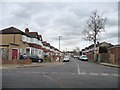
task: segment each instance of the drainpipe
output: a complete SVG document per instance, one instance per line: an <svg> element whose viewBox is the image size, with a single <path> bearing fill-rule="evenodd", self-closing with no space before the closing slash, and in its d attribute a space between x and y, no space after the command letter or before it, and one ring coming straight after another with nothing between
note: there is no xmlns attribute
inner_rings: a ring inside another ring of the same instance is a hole
<svg viewBox="0 0 120 90"><path fill-rule="evenodd" d="M15 45L15 35L14 33L13 42Z"/></svg>

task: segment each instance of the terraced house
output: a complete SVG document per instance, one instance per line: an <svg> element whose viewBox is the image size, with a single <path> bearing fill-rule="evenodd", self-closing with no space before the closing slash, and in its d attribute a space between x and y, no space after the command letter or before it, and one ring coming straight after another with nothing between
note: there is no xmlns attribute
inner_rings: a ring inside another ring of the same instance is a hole
<svg viewBox="0 0 120 90"><path fill-rule="evenodd" d="M48 43L45 41L43 41L42 36L43 35L40 35L36 32L30 32L28 28L25 29L25 32L22 31L14 27L10 27L5 29L4 29L0 31L0 37L2 38L1 41L2 39L0 46L0 55L2 58L2 60L8 60L19 59L20 55L23 54L29 55L33 54L37 55L42 58L44 58L45 55L49 56L50 58L54 56L53 55L56 57L58 55L59 51L58 49L52 46Z"/></svg>
<svg viewBox="0 0 120 90"><path fill-rule="evenodd" d="M25 53L28 55L33 54L37 55L42 58L43 58L43 47L42 49L43 46L42 41L42 37L40 34L39 36L37 32L29 32L29 30L27 27L25 30L25 34L27 34L22 36L22 40L24 43L28 43L29 44L28 48L27 46L25 51L24 52L24 48L21 53L27 52Z"/></svg>

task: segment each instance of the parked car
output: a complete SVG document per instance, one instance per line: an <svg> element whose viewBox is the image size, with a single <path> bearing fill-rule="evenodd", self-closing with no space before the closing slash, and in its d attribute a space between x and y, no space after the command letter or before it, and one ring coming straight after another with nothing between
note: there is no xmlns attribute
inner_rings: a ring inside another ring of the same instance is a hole
<svg viewBox="0 0 120 90"><path fill-rule="evenodd" d="M78 58L78 56L76 55L72 56L75 58Z"/></svg>
<svg viewBox="0 0 120 90"><path fill-rule="evenodd" d="M28 58L28 56L23 54L24 55L21 54L19 58L20 60L24 60Z"/></svg>
<svg viewBox="0 0 120 90"><path fill-rule="evenodd" d="M86 55L81 55L79 58L79 60L84 61L88 61L88 59Z"/></svg>
<svg viewBox="0 0 120 90"><path fill-rule="evenodd" d="M69 62L70 61L70 57L69 56L65 56L63 60L63 62Z"/></svg>
<svg viewBox="0 0 120 90"><path fill-rule="evenodd" d="M33 62L41 62L39 63L43 62L43 59L36 55L30 55L29 57L32 61Z"/></svg>
<svg viewBox="0 0 120 90"><path fill-rule="evenodd" d="M32 60L32 62L41 62L39 63L43 62L43 59L36 55L20 55L20 60L24 60L28 58Z"/></svg>

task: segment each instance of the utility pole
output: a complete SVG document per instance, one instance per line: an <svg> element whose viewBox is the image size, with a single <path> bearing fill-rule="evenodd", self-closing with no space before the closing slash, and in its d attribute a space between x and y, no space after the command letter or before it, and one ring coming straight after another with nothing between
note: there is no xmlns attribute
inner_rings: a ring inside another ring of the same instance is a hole
<svg viewBox="0 0 120 90"><path fill-rule="evenodd" d="M63 36L59 36L59 63L60 61L60 38Z"/></svg>

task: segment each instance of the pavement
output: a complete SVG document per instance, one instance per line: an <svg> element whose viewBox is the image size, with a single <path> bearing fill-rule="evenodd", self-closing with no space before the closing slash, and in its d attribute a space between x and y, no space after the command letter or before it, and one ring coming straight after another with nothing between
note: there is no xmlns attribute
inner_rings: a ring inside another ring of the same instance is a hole
<svg viewBox="0 0 120 90"><path fill-rule="evenodd" d="M44 63L39 63L25 64L16 65L12 64L8 64L0 65L0 69L4 69L15 68L21 68L34 67L38 67L49 66L58 65L62 65L64 63L60 62L42 62Z"/></svg>
<svg viewBox="0 0 120 90"><path fill-rule="evenodd" d="M120 68L120 65L113 64L107 63L100 63L101 65L113 67Z"/></svg>
<svg viewBox="0 0 120 90"><path fill-rule="evenodd" d="M39 63L25 64L16 65L12 64L8 64L0 65L0 69L4 69L15 68L21 68L34 67L40 67L47 66L60 65L65 64L62 62L42 62L44 63ZM102 65L112 67L120 68L120 65L118 65L107 63L99 63Z"/></svg>

